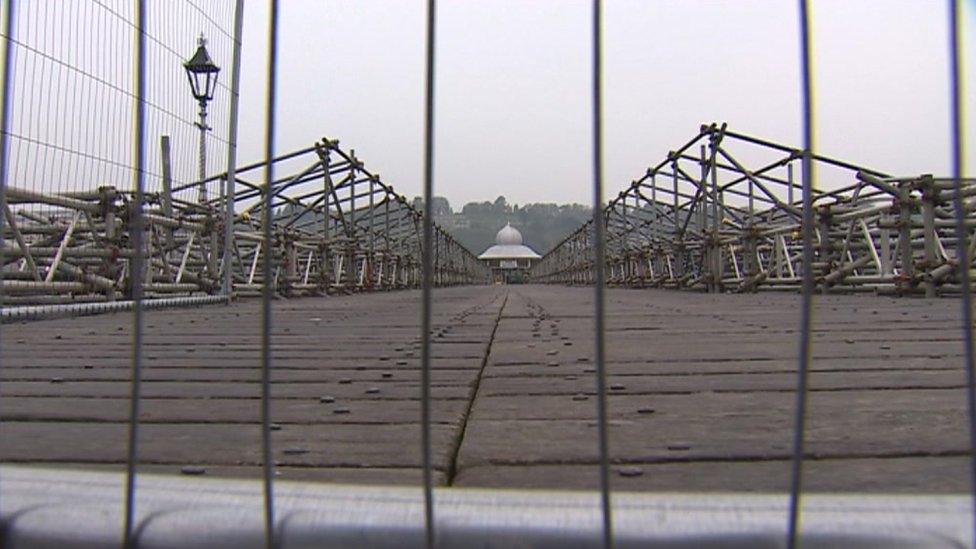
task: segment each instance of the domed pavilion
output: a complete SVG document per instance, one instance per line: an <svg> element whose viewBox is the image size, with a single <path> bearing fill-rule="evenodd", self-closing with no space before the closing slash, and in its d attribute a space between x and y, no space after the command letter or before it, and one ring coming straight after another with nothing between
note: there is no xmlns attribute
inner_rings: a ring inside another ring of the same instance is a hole
<svg viewBox="0 0 976 549"><path fill-rule="evenodd" d="M497 283L508 283L524 281L528 276L528 271L541 256L528 246L524 245L521 233L508 223L496 235L496 244L490 247L479 256L491 269L493 281Z"/></svg>

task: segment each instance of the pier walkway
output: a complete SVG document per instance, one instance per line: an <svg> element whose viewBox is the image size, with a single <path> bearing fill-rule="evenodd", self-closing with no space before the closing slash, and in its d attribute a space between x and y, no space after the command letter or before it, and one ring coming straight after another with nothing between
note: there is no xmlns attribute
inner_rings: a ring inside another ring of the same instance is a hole
<svg viewBox="0 0 976 549"><path fill-rule="evenodd" d="M614 489L669 491L788 491L800 296L787 293L723 295L663 290L609 289L607 295L610 440ZM596 488L598 469L591 288L546 286L445 287L434 291L433 396L435 481L441 485L495 487ZM964 493L968 488L968 438L958 300L843 295L817 297L808 423L808 462L805 488L811 491ZM273 330L273 444L280 478L348 483L413 484L421 483L419 291L282 300L275 304ZM250 477L260 473L260 302L243 299L231 305L147 311L140 450L142 471ZM3 325L0 371L0 461L113 470L124 469L129 389L131 312Z"/></svg>

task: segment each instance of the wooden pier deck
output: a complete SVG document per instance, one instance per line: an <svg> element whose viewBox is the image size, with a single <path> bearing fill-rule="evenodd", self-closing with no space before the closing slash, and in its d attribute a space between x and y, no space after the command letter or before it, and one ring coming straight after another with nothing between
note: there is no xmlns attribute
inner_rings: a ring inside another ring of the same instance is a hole
<svg viewBox="0 0 976 549"><path fill-rule="evenodd" d="M716 295L660 290L609 289L607 343L611 453L616 490L781 491L787 490L795 382L799 297L792 294ZM435 290L432 405L435 479L439 484L518 488L595 488L597 484L592 289L549 286L493 286ZM809 410L806 488L812 491L967 493L969 446L958 300L845 296L817 296ZM273 444L280 478L356 483L418 484L420 480L419 291L276 301L273 334ZM260 302L245 299L231 305L147 312L139 470L224 476L255 476L259 473ZM125 457L131 349L131 313L3 325L0 341L0 462L120 469Z"/></svg>

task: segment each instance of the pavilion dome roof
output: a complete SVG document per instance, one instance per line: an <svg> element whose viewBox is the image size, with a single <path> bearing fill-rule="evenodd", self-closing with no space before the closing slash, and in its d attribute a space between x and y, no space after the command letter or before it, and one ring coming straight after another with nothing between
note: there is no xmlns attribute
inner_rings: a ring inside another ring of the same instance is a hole
<svg viewBox="0 0 976 549"><path fill-rule="evenodd" d="M496 245L503 246L516 246L524 244L522 234L508 223L496 234Z"/></svg>
<svg viewBox="0 0 976 549"><path fill-rule="evenodd" d="M478 257L481 259L490 260L495 259L538 259L542 257L529 247L523 244L523 238L520 232L508 222L496 235L496 244L490 247Z"/></svg>

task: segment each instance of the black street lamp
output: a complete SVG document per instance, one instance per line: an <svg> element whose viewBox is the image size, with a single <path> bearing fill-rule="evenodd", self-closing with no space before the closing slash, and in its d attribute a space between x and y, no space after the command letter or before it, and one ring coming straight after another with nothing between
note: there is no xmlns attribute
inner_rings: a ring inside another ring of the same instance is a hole
<svg viewBox="0 0 976 549"><path fill-rule="evenodd" d="M198 42L198 48L190 60L184 62L184 68L187 74L193 96L198 101L200 108L200 121L196 124L200 130L199 178L200 182L199 195L199 202L202 204L207 202L206 191L204 181L206 177L206 146L205 142L206 132L209 128L206 123L208 101L213 99L220 68L214 64L206 48L206 40L201 33Z"/></svg>

